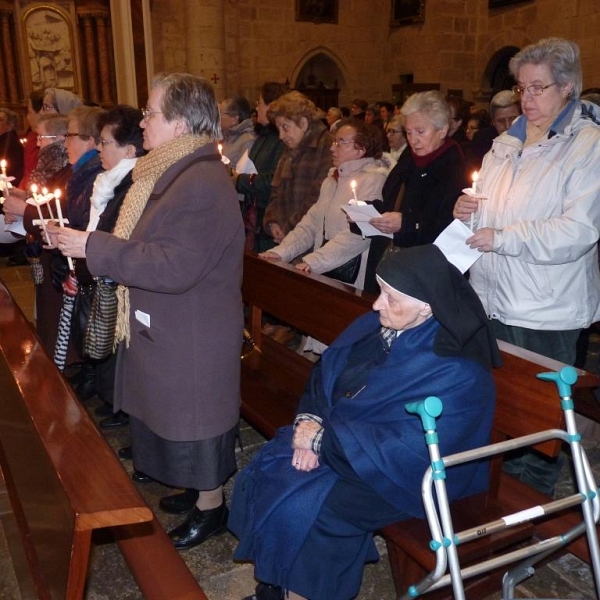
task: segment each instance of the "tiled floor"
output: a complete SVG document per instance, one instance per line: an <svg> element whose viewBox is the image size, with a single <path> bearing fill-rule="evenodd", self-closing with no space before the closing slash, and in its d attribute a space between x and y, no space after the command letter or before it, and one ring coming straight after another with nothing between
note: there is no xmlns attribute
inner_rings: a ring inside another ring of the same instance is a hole
<svg viewBox="0 0 600 600"><path fill-rule="evenodd" d="M211 600L238 600L252 591L254 584L251 566L232 562L231 557L236 544L234 536L226 534L208 541L196 549L181 554ZM519 587L517 597L525 598L586 599L595 597L589 567L569 554L538 570L535 576ZM98 536L92 554L86 596L87 600L133 600L142 597L115 544ZM363 586L357 600L392 600L395 596L383 541L377 540L383 560L366 568ZM0 258L0 276L28 317L33 321L33 291L27 267L5 268L5 258ZM166 529L173 527L181 518L166 515L157 509L159 498L173 491L157 483L138 486L143 496L153 509ZM11 575L11 569L3 542L4 538L0 528L0 600L20 600ZM240 468L246 465L256 449L264 443L264 438L245 425L242 429L243 452L238 449L238 461ZM128 443L128 428L120 428L106 433L107 441L115 450ZM590 450L590 460L600 478L600 447ZM93 417L99 401L95 399L86 405ZM132 472L132 464L126 460L123 465L127 471ZM500 600L502 594L498 593L487 600ZM596 354L598 343L593 342L591 351ZM232 481L226 486L226 493L230 496ZM569 488L567 484L561 484L561 489ZM564 467L564 479L569 467ZM594 354L590 363L596 364Z"/></svg>

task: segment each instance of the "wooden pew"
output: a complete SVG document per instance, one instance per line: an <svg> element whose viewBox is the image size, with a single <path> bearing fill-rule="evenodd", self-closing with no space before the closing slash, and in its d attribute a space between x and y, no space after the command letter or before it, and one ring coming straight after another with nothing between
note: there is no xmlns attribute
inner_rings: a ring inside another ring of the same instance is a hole
<svg viewBox="0 0 600 600"><path fill-rule="evenodd" d="M2 475L0 482L0 512L23 597L76 600L83 597L92 535L95 530L107 528L114 532L121 550L146 598L178 598L206 600L205 596L109 446L50 359L45 353L32 328L14 302L5 286L0 282L0 463Z"/></svg>
<svg viewBox="0 0 600 600"><path fill-rule="evenodd" d="M321 341L329 343L356 318L371 309L373 299L350 287L317 275L306 275L287 265L269 263L247 252L244 265L243 295L248 311L247 325L254 343L245 347L242 363L242 414L249 423L270 438L277 428L292 421L299 398L313 364L296 352L261 333L262 314L268 314ZM561 368L562 364L511 345L500 342L505 365L494 372L497 388L497 407L493 432L495 441L525 434L532 426L536 430L562 426L562 415L555 386L535 379L537 373ZM387 543L392 570L398 593L403 592L409 584L415 583L432 565L434 557L428 548L429 533L424 521L415 520L408 526L406 522L389 526L381 531ZM489 494L468 499L455 507L455 517L459 523L475 523L485 509L489 515L518 511L521 500L533 505L545 502L544 496L502 472L500 462L496 461L492 471L492 484ZM558 519L550 519L535 527L525 526L513 533L488 538L470 554L488 553L498 547L517 542L533 535L548 537L565 530L579 519L575 512L567 512ZM577 393L598 386L600 381L595 375L580 370ZM572 553L589 562L589 556L586 540L580 538L568 547ZM490 580L481 580L472 598L484 597L484 590L489 590ZM547 442L540 449L555 456L559 449L558 443ZM428 597L448 597L447 593Z"/></svg>

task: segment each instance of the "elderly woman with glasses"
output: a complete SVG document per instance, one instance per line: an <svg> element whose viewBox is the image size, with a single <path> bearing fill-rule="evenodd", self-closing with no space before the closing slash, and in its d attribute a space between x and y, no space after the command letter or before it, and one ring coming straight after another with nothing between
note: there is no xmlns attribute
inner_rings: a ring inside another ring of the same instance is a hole
<svg viewBox="0 0 600 600"><path fill-rule="evenodd" d="M239 417L240 342L243 332L243 310L240 286L242 274L244 233L238 200L228 171L224 168L216 145L221 136L219 111L213 88L207 80L185 73L159 74L153 80L142 123L144 148L150 152L138 160L132 172L133 182L123 202L113 233L62 229L58 233L58 248L67 256L86 259L90 273L119 281L116 338L120 345L117 358L114 406L129 414L134 468L169 486L187 489L159 504L165 511L186 514L184 521L168 534L177 549L191 548L226 530L228 512L222 486L236 469L235 446Z"/></svg>
<svg viewBox="0 0 600 600"><path fill-rule="evenodd" d="M473 233L465 242L478 250L483 254L470 270L470 281L481 299L498 338L569 364L573 364L579 332L600 318L600 277L597 251L600 223L600 115L596 106L579 99L582 83L579 47L574 42L558 38L547 38L526 47L511 59L510 69L518 84L512 90L519 95L523 114L493 144L483 163L475 197L464 195L458 199L454 212L456 217L473 226ZM547 494L551 494L558 474L557 465L544 465L541 457L534 466L527 455L514 473Z"/></svg>
<svg viewBox="0 0 600 600"><path fill-rule="evenodd" d="M263 258L276 261L291 262L298 257L302 257L295 267L301 271L329 275L334 278L341 279L334 270L353 260L355 265L350 278L343 281L362 289L370 241L350 231L345 214L341 208L355 196L358 200L369 201L379 198L389 170L388 164L380 160L382 156L380 134L376 128L362 121L350 118L341 121L330 149L333 160L333 167L322 183L318 200L275 248L259 255Z"/></svg>
<svg viewBox="0 0 600 600"><path fill-rule="evenodd" d="M407 141L403 127L401 115L394 115L387 121L385 129L390 149L389 150L389 154L395 163L399 160L400 156L407 146Z"/></svg>
<svg viewBox="0 0 600 600"><path fill-rule="evenodd" d="M402 107L400 115L410 150L402 153L398 162L387 179L382 191L382 203L374 203L382 214L369 222L382 233L393 234L393 247L417 246L433 242L441 232L452 220L452 210L456 200L467 183L465 159L459 145L448 136L451 109L439 91L429 91L415 94L408 98ZM389 238L377 236L372 239L364 289L372 293L376 293L375 269L389 245Z"/></svg>

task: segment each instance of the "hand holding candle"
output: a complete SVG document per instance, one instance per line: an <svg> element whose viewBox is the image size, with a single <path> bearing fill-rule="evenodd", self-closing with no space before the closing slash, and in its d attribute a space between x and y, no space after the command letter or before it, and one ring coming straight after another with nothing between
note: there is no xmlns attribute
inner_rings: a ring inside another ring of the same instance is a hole
<svg viewBox="0 0 600 600"><path fill-rule="evenodd" d="M38 189L36 184L32 184L30 188L33 200L37 209L42 228L44 232L45 239L47 244L50 244L50 239L45 223L43 215L41 209L41 204L39 196L37 193L37 189Z"/></svg>
<svg viewBox="0 0 600 600"><path fill-rule="evenodd" d="M61 191L58 189L54 191L54 196L59 224L61 228L64 228L64 220L61 207L60 200ZM74 271L74 264L72 258L68 255L67 260L70 271Z"/></svg>

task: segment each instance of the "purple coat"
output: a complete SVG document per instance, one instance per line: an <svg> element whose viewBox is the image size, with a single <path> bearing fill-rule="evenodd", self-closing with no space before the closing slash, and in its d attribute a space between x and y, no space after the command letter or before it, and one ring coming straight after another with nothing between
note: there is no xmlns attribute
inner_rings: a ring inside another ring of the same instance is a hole
<svg viewBox="0 0 600 600"><path fill-rule="evenodd" d="M243 258L244 232L237 197L230 178L219 158L214 143L196 151L169 168L158 181L143 213L129 240L122 240L110 234L96 231L90 235L87 247L87 264L93 275L105 275L130 287L130 348L120 347L115 385L115 406L140 419L157 435L170 441L188 441L206 439L220 435L232 428L239 419L240 352L243 328L241 285ZM217 159L190 164L198 157L215 154Z"/></svg>

